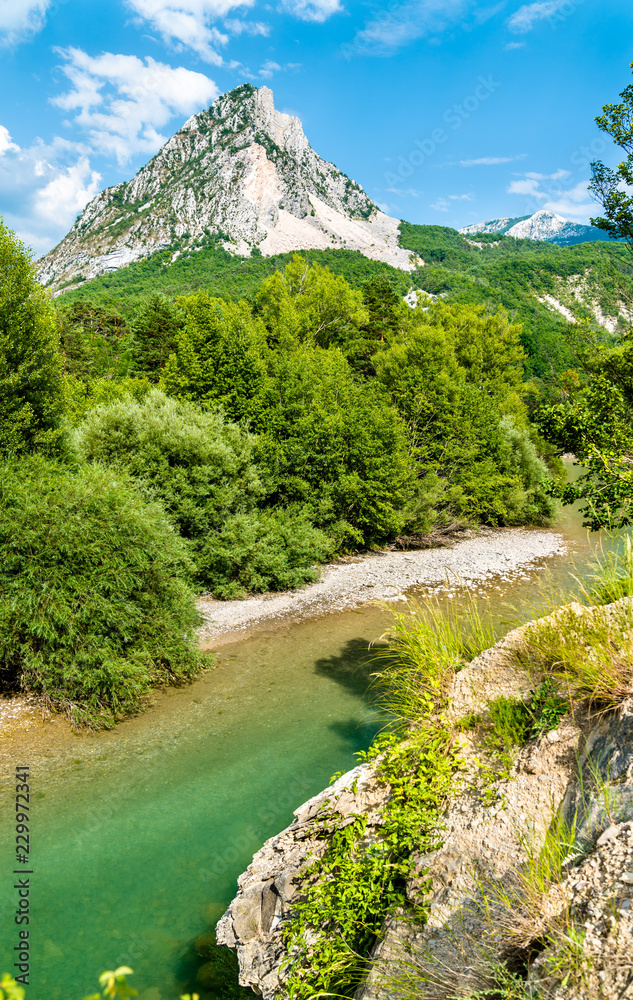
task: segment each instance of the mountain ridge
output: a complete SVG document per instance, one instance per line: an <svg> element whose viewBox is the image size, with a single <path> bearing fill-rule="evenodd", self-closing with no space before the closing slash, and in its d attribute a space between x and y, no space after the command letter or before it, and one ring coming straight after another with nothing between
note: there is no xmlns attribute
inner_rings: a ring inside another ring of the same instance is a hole
<svg viewBox="0 0 633 1000"><path fill-rule="evenodd" d="M512 218L504 218L494 219L460 228L458 232L463 235L475 235L479 233L497 233L520 239L529 239L554 243L561 246L567 246L588 242L608 240L608 236L601 230L596 227L576 223L548 210L542 209L530 215Z"/></svg>
<svg viewBox="0 0 633 1000"><path fill-rule="evenodd" d="M275 110L272 90L245 84L217 98L209 108L192 116L132 179L101 191L85 208L63 240L37 263L41 283L56 290L80 283L171 247L176 242L193 249L215 240L232 253L249 256L255 248L265 256L301 249L352 249L405 270L412 270L411 254L398 246L399 221L382 213L359 185L317 154L310 146L299 119Z"/></svg>

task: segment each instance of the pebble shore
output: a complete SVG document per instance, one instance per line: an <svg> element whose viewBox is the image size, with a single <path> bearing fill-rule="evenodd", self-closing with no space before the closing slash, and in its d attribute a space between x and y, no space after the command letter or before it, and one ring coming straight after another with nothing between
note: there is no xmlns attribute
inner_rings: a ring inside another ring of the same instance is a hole
<svg viewBox="0 0 633 1000"><path fill-rule="evenodd" d="M202 644L208 648L229 635L236 640L241 633L259 625L277 620L298 620L352 608L378 600L405 600L405 592L414 588L428 588L435 591L453 590L460 585L475 590L497 579L507 580L522 574L535 564L552 556L565 553L567 547L561 534L546 530L516 528L465 532L449 546L417 550L373 552L324 565L319 581L293 591L265 594L241 600L219 601L209 597L200 598L199 605L205 620L199 632Z"/></svg>

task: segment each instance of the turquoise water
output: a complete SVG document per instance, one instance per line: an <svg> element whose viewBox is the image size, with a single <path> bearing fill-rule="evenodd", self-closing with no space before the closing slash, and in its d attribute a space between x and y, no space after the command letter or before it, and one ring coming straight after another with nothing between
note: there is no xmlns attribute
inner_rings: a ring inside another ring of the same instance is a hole
<svg viewBox="0 0 633 1000"><path fill-rule="evenodd" d="M32 804L31 949L33 960L28 1000L77 1000L96 988L96 977L103 969L129 964L144 1000L173 1000L195 984L196 961L191 941L209 928L235 893L235 880L264 840L291 822L293 809L325 786L334 772L355 765L354 752L368 746L377 725L368 720L363 696L368 682L368 667L362 664L372 634L365 623L357 642L353 633L342 643L323 619L307 632L305 625L274 635L263 635L220 651L220 664L192 686L164 695L151 713L125 723L112 733L74 738L51 759L30 757L32 791L37 797ZM2 888L1 969L10 969L18 932L13 922L15 896L6 880ZM6 838L0 868L3 876L13 868ZM2 794L4 834L10 834L5 811L10 798L7 787Z"/></svg>
<svg viewBox="0 0 633 1000"><path fill-rule="evenodd" d="M235 892L235 880L264 840L290 823L293 809L325 786L333 773L355 765L354 752L367 747L378 725L365 698L370 668L366 646L385 629L384 612L372 606L266 631L218 650L218 665L191 686L159 695L151 712L121 724L114 732L71 737L51 746L33 746L26 755L34 798L32 806L31 981L26 1000L77 1000L95 989L99 972L123 964L131 965L142 1000L172 1000L194 987L206 1000L213 995L196 986L197 960L191 942L211 927ZM2 776L2 841L0 845L0 971L11 969L17 930L12 918L16 895L5 873L12 871L10 774ZM498 617L511 625L515 618L531 617L545 567L539 567L518 583L496 582L488 588ZM578 572L585 573L591 553L578 517L571 513L560 525L574 551ZM570 585L568 556L546 561L555 586Z"/></svg>

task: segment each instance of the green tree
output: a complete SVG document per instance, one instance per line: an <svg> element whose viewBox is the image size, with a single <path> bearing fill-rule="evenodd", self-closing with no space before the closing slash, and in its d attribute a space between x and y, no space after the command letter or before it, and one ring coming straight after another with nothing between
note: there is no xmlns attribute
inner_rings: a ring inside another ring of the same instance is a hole
<svg viewBox="0 0 633 1000"><path fill-rule="evenodd" d="M137 367L146 374L152 381L156 381L170 354L175 350L178 336L185 324L186 317L182 307L161 294L154 293L141 301L136 311L131 327L135 342L135 356Z"/></svg>
<svg viewBox="0 0 633 1000"><path fill-rule="evenodd" d="M51 447L59 435L60 420L64 407L63 382L63 365L56 319L47 294L38 283L29 252L0 219L0 454L20 453L34 448Z"/></svg>
<svg viewBox="0 0 633 1000"><path fill-rule="evenodd" d="M546 437L557 444L562 452L571 452L586 470L576 481L556 491L565 504L583 501L583 524L595 530L605 527L611 530L633 524L633 428L630 405L618 385L601 373L584 379L575 372L571 372L562 388L560 400L541 407L537 414L540 427Z"/></svg>
<svg viewBox="0 0 633 1000"><path fill-rule="evenodd" d="M266 378L266 366L263 357L266 344L266 332L261 322L255 319L247 302L227 302L200 292L178 300L186 316L186 325L176 336L176 351L171 354L163 371L160 384L167 394L181 400L215 408L221 404L229 419L236 420L253 415Z"/></svg>
<svg viewBox="0 0 633 1000"><path fill-rule="evenodd" d="M339 544L345 547L380 543L398 534L411 517L415 475L410 458L406 430L379 383L358 384L344 355L338 348L324 349L303 344L294 349L271 353L262 434L271 480L271 504L299 504L306 507L315 523L333 533Z"/></svg>
<svg viewBox="0 0 633 1000"><path fill-rule="evenodd" d="M198 583L221 598L241 596L247 591L286 589L315 578L314 563L321 561L331 550L330 540L310 523L305 513L297 510L261 511L258 505L265 501L266 487L256 457L258 440L235 423L227 423L217 411L203 411L188 403L177 402L155 388L141 401L129 397L96 407L76 429L72 440L79 460L104 462L123 469L135 477L150 498L159 498L181 535L190 542Z"/></svg>
<svg viewBox="0 0 633 1000"><path fill-rule="evenodd" d="M356 340L362 327L369 322L369 315L364 306L362 293L350 287L344 277L335 275L326 267L310 263L296 254L283 272L277 271L263 281L255 300L256 312L262 319L273 341L282 345L298 341L314 346L326 347L336 345L344 348L350 340Z"/></svg>
<svg viewBox="0 0 633 1000"><path fill-rule="evenodd" d="M402 320L408 308L385 273L377 276L363 286L363 301L368 314L368 319L363 328L363 332L368 340L374 344L388 342L394 338L397 333Z"/></svg>
<svg viewBox="0 0 633 1000"><path fill-rule="evenodd" d="M633 401L633 335L630 330L613 346L602 345L586 323L577 325L569 341L575 352L578 371L563 372L557 381L558 399L541 406L536 417L544 434L564 452L572 452L586 470L575 482L557 490L564 503L583 501L584 524L596 530L602 527L613 529L633 524L633 420L630 412ZM599 161L592 163L592 178L589 188L603 207L605 216L591 220L592 224L607 232L611 238L625 241L629 252L633 251L633 84L622 90L620 103L605 105L595 121L625 154L626 158L613 170Z"/></svg>
<svg viewBox="0 0 633 1000"><path fill-rule="evenodd" d="M0 678L5 689L32 691L76 722L95 727L113 725L120 713L137 710L152 686L191 679L202 664L194 642L194 631L199 619L187 580L192 569L185 542L176 534L160 505L148 502L125 473L90 464L74 471L37 455L5 461L0 470L0 547L4 555L0 564Z"/></svg>
<svg viewBox="0 0 633 1000"><path fill-rule="evenodd" d="M86 382L101 378L115 379L128 376L134 367L133 339L125 318L115 309L103 307L88 301L76 301L67 306L62 303L59 309L62 348L64 352L66 372Z"/></svg>
<svg viewBox="0 0 633 1000"><path fill-rule="evenodd" d="M488 314L482 306L449 306L439 302L430 308L410 310L393 345L373 356L377 374L406 423L418 471L421 526L456 520L497 524L512 524L551 517L554 505L546 493L547 470L530 435L525 408L521 400L523 352L519 340L519 329L502 313Z"/></svg>
<svg viewBox="0 0 633 1000"><path fill-rule="evenodd" d="M620 103L603 105L602 113L595 120L601 130L611 136L616 145L626 154L626 158L615 168L609 168L599 160L591 164L592 177L589 189L601 204L605 213L604 217L592 218L590 223L606 232L611 238L626 241L629 251L633 252L633 85L629 85L620 93Z"/></svg>

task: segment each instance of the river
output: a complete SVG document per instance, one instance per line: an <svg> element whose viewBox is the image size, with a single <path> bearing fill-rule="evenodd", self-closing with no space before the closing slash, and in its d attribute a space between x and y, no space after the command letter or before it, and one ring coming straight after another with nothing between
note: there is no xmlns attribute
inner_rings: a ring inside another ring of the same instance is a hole
<svg viewBox="0 0 633 1000"><path fill-rule="evenodd" d="M197 959L191 942L213 924L235 892L235 880L264 840L290 823L293 808L326 786L332 774L355 765L354 753L367 747L378 725L365 696L370 670L366 646L385 629L385 611L371 606L271 628L217 650L217 665L190 686L159 694L151 711L122 723L112 732L69 736L51 724L46 739L35 738L17 763L29 763L31 775L31 981L27 1000L78 1000L96 989L99 972L123 964L131 965L141 1000L172 1000L194 987L204 1000L219 995L196 986ZM532 616L542 597L544 575L558 591L572 587L569 556L555 556L520 580L491 582L481 600L488 598L497 620L509 626ZM0 972L13 970L13 948L18 942L14 914L17 893L8 874L13 870L12 822L7 820L12 780L6 770L2 780L2 833L0 843ZM591 558L591 545L576 513L567 512L556 529L566 537L577 572L584 576Z"/></svg>

